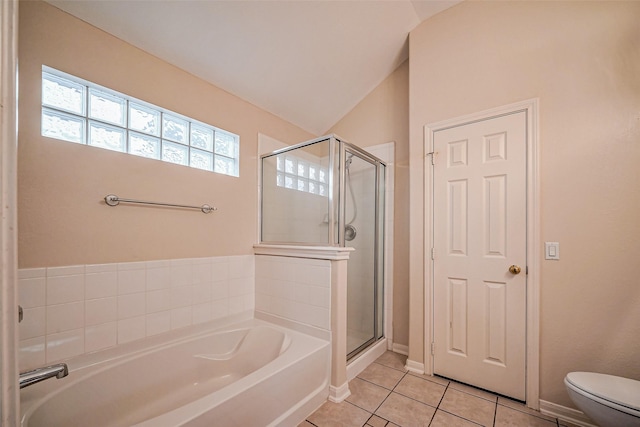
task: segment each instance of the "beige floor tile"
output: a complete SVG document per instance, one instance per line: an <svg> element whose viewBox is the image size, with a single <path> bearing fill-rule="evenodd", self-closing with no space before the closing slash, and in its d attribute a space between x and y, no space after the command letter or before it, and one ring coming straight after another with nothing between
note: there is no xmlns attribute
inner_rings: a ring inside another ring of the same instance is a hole
<svg viewBox="0 0 640 427"><path fill-rule="evenodd" d="M374 362L399 370L406 371L405 366L407 356L402 355L391 351L387 351Z"/></svg>
<svg viewBox="0 0 640 427"><path fill-rule="evenodd" d="M372 427L386 427L388 423L388 421L376 415L372 415L372 417L368 420L367 425L368 425Z"/></svg>
<svg viewBox="0 0 640 427"><path fill-rule="evenodd" d="M430 427L477 427L477 424L476 424L464 419L448 413L441 410L437 410Z"/></svg>
<svg viewBox="0 0 640 427"><path fill-rule="evenodd" d="M395 392L435 407L437 407L441 400L447 387L415 376L406 375L395 388L394 391Z"/></svg>
<svg viewBox="0 0 640 427"><path fill-rule="evenodd" d="M306 419L317 427L362 427L367 421L370 418L371 414L362 409L357 407L350 403L344 402L338 404L328 401L315 412Z"/></svg>
<svg viewBox="0 0 640 427"><path fill-rule="evenodd" d="M493 426L496 404L485 399L454 389L450 385L445 394L439 408L470 421L478 423L484 426Z"/></svg>
<svg viewBox="0 0 640 427"><path fill-rule="evenodd" d="M346 400L355 405L372 413L375 411L389 394L390 390L384 388L358 378L355 378L349 382L349 386L351 394Z"/></svg>
<svg viewBox="0 0 640 427"><path fill-rule="evenodd" d="M532 415L551 421L557 420L553 417L542 414L540 412L527 407L526 405L520 402L499 396L498 399L498 404L501 405L524 412L528 414Z"/></svg>
<svg viewBox="0 0 640 427"><path fill-rule="evenodd" d="M557 426L557 422L543 419L536 416L527 414L514 409L509 408L505 406L498 405L496 413L495 427L546 427Z"/></svg>
<svg viewBox="0 0 640 427"><path fill-rule="evenodd" d="M372 363L358 375L358 377L365 380L386 388L392 390L405 374L402 372L392 368L375 363Z"/></svg>
<svg viewBox="0 0 640 427"><path fill-rule="evenodd" d="M478 389L477 388L453 381L451 381L448 387L461 391L465 392L484 399L489 400L493 402L497 402L497 398L498 396L494 394L484 390Z"/></svg>
<svg viewBox="0 0 640 427"><path fill-rule="evenodd" d="M428 426L435 412L435 408L396 393L391 393L376 412L377 415L391 422L403 427L424 427Z"/></svg>
<svg viewBox="0 0 640 427"><path fill-rule="evenodd" d="M543 415L526 407L523 403L439 377L409 374L394 368L400 359L393 352L388 352L367 368L356 378L350 382L351 395L346 401L339 404L327 402L298 427L417 427L421 426L438 427L472 427L477 425L496 427L551 427L555 426L578 427L570 423L562 421L558 422L555 418Z"/></svg>
<svg viewBox="0 0 640 427"><path fill-rule="evenodd" d="M407 372L411 375L415 376L446 386L450 383L450 381L446 379L441 377L423 374L419 374L412 372Z"/></svg>

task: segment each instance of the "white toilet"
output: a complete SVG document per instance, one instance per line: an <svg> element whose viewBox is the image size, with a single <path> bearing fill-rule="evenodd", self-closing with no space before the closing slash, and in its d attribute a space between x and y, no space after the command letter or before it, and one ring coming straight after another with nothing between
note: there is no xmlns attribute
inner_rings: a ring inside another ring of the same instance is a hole
<svg viewBox="0 0 640 427"><path fill-rule="evenodd" d="M640 427L640 381L610 375L587 372L574 372L567 374L564 381L569 395L575 405L601 427Z"/></svg>

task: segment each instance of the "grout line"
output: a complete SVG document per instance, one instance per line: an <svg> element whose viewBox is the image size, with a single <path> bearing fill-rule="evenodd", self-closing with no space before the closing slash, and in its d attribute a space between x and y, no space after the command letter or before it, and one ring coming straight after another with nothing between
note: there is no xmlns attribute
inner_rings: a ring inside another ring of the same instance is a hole
<svg viewBox="0 0 640 427"><path fill-rule="evenodd" d="M366 381L370 383L380 387L386 390L389 390L389 392L385 398L382 401L375 409L372 414L372 416L377 414L376 413L376 412L384 403L391 395L391 394L395 392L393 391L402 380L408 373L409 372L404 372L404 374L399 380L394 387L390 390L386 388L372 382L368 381ZM387 426L391 421L377 415L379 417L387 421L388 422L384 425Z"/></svg>
<svg viewBox="0 0 640 427"><path fill-rule="evenodd" d="M371 381L360 377L355 377L361 380L376 386L384 389L391 392L394 389L390 389L386 387ZM395 389L395 386L394 387Z"/></svg>
<svg viewBox="0 0 640 427"><path fill-rule="evenodd" d="M468 391L462 390L454 387L450 387L454 390L458 392L464 393L471 396L487 401L497 404L499 395L493 394L495 400L487 398L488 397L479 396ZM451 380L450 379L450 384L453 383L467 386L468 387L474 388L475 387L471 386ZM492 393L485 390L475 388L480 391L484 391L488 393Z"/></svg>
<svg viewBox="0 0 640 427"><path fill-rule="evenodd" d="M454 381L450 380L440 401L437 410L439 410L466 421L477 425L482 426L483 425L458 414L453 413L443 409L439 407L444 399L444 396L449 388L457 392L461 392L466 394L472 397L481 399L488 402L492 402L490 400L481 398L477 396L470 393L465 393L464 391L456 389L455 387L450 387ZM494 416L492 426L495 426L496 413L497 409L497 396L496 401L491 403L495 404L494 405Z"/></svg>
<svg viewBox="0 0 640 427"><path fill-rule="evenodd" d="M365 411L366 412L372 415L374 415L374 412L372 412L367 409L360 406L355 403L349 401L345 399L342 403L344 403L345 402L350 404L355 407ZM386 398L385 399L386 401Z"/></svg>
<svg viewBox="0 0 640 427"><path fill-rule="evenodd" d="M373 412L374 415L379 408L380 408L393 392L394 391L390 391L387 395L382 401L375 409Z"/></svg>
<svg viewBox="0 0 640 427"><path fill-rule="evenodd" d="M448 383L445 387L441 397L437 405L433 415L428 425L430 427L439 409L441 403L448 388L449 384Z"/></svg>
<svg viewBox="0 0 640 427"><path fill-rule="evenodd" d="M406 371L403 375L397 382L393 388L392 391L396 390L395 389L400 383L407 375Z"/></svg>
<svg viewBox="0 0 640 427"><path fill-rule="evenodd" d="M399 369L391 366L380 363L376 361L372 362L375 363L379 365L405 373L405 374L409 372L403 368L404 369Z"/></svg>
<svg viewBox="0 0 640 427"><path fill-rule="evenodd" d="M431 417L429 421L428 426L432 426L430 425L432 424L437 412L438 412L438 409L436 408Z"/></svg>
<svg viewBox="0 0 640 427"><path fill-rule="evenodd" d="M363 426L364 427L373 424L369 424L369 421L375 416L386 421L385 426L386 426L391 422L385 418L378 416L380 415L372 414L367 420Z"/></svg>
<svg viewBox="0 0 640 427"><path fill-rule="evenodd" d="M407 374L411 375L413 377L419 378L423 380L428 381L432 383L447 387L447 386L456 381L448 379L444 377L431 376L431 377L436 378L442 378L442 381L446 381L446 385L441 382L435 381L432 379L428 378L429 376L425 374L422 374L422 375L414 373L407 371Z"/></svg>
<svg viewBox="0 0 640 427"><path fill-rule="evenodd" d="M395 393L406 398L411 400L429 407L437 409L439 405L442 400L442 397L437 407L426 403L417 399L405 395L400 392L395 391L395 390L402 380L403 379L410 373L406 372L405 374L398 382L391 391L392 392L384 399L383 404L391 394L391 393ZM445 390L446 392L446 388L445 386ZM444 397L444 392L443 395Z"/></svg>
<svg viewBox="0 0 640 427"><path fill-rule="evenodd" d="M438 403L437 408L439 408L441 404L444 399L444 397L446 393L449 388L450 384L450 381L445 387L445 389L443 393L439 402Z"/></svg>
<svg viewBox="0 0 640 427"><path fill-rule="evenodd" d="M538 411L534 411L535 413L530 412L518 408L503 404L499 403L499 398L498 401L498 405L502 406L505 408L517 411L523 414L529 415L543 420L545 421L554 422L547 417L551 417L550 416L546 416L542 414ZM555 421L558 426L559 426L559 419L556 417L552 417ZM506 399L513 400L506 397L502 397Z"/></svg>
<svg viewBox="0 0 640 427"><path fill-rule="evenodd" d="M459 415L453 413L443 409L439 408L437 409L440 411L446 413L457 418L459 418L468 422L482 427L482 424L479 423L475 421L471 420Z"/></svg>
<svg viewBox="0 0 640 427"><path fill-rule="evenodd" d="M357 378L361 380L377 386L386 389L384 390L388 390L393 391L395 388L406 375L408 373L405 373L391 389L386 387L382 385L366 379L359 376L354 377Z"/></svg>
<svg viewBox="0 0 640 427"><path fill-rule="evenodd" d="M400 392L392 391L392 393L395 393L408 399L412 400L416 402L432 408L437 409L437 407L414 398L405 395Z"/></svg>

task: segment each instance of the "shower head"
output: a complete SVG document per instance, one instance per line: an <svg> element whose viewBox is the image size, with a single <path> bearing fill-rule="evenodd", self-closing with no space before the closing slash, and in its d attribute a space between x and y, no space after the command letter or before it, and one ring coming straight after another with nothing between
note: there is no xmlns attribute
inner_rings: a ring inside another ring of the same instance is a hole
<svg viewBox="0 0 640 427"><path fill-rule="evenodd" d="M355 156L351 153L349 154L348 154L346 159L345 162L345 166L347 170L348 170L353 160L353 156Z"/></svg>

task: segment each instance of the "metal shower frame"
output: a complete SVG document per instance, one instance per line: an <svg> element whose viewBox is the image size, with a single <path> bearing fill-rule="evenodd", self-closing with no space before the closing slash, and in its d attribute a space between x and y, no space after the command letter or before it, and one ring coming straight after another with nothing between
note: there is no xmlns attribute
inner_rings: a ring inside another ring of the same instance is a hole
<svg viewBox="0 0 640 427"><path fill-rule="evenodd" d="M331 134L277 150L260 156L260 178L259 237L261 243L280 245L315 246L325 246L327 243L305 243L281 241L263 241L262 236L262 215L264 204L263 196L262 165L265 158L279 155L329 140L328 188L328 246L345 247L346 203L346 169L343 165L347 155L350 153L376 166L375 197L375 213L376 235L374 241L374 251L376 255L374 259L374 301L378 301L378 284L380 280L384 280L384 271L380 271L380 266L384 269L385 253L383 249L385 232L384 210L385 206L380 190L382 183L386 176L386 163L373 155L335 135ZM347 355L348 360L378 340L378 330L379 316L384 316L384 302L379 314L377 307L374 311L374 337L363 344ZM338 186L335 185L336 167L338 167Z"/></svg>

